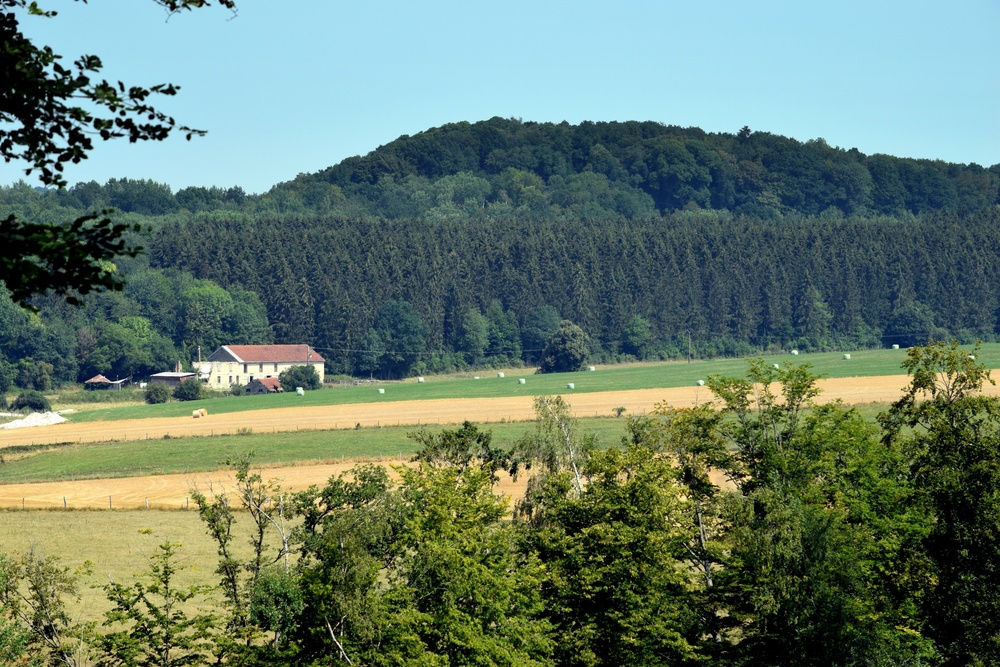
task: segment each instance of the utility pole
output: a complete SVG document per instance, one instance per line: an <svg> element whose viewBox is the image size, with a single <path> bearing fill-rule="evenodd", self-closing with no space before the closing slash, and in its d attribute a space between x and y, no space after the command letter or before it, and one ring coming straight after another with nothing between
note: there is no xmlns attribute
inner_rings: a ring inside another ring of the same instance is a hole
<svg viewBox="0 0 1000 667"><path fill-rule="evenodd" d="M686 331L688 343L688 356L687 363L690 364L692 356L691 339L691 335L690 330Z"/></svg>

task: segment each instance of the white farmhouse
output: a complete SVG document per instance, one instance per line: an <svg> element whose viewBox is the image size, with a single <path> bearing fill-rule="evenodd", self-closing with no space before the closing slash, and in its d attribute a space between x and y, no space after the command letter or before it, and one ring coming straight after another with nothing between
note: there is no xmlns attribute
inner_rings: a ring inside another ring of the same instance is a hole
<svg viewBox="0 0 1000 667"><path fill-rule="evenodd" d="M254 379L276 377L289 367L306 365L314 367L322 383L324 376L324 358L308 345L230 345L221 347L208 357L211 367L208 379L209 386L218 389L224 389L237 385L247 385Z"/></svg>

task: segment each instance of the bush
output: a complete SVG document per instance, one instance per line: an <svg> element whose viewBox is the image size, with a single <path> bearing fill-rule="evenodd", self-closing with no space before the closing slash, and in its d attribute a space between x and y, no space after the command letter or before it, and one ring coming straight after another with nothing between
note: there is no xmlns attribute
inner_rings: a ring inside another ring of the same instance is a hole
<svg viewBox="0 0 1000 667"><path fill-rule="evenodd" d="M157 404L166 403L171 395L169 389L165 384L159 383L149 383L145 389L145 402L148 404Z"/></svg>
<svg viewBox="0 0 1000 667"><path fill-rule="evenodd" d="M580 370L589 353L588 338L580 327L567 320L563 320L558 329L548 340L542 354L538 373L571 372Z"/></svg>
<svg viewBox="0 0 1000 667"><path fill-rule="evenodd" d="M184 401L200 400L203 396L203 386L199 379L191 378L180 383L173 391L173 396L179 400Z"/></svg>
<svg viewBox="0 0 1000 667"><path fill-rule="evenodd" d="M47 412L52 410L48 400L40 392L33 390L27 390L19 394L10 407L14 410L28 410L34 412Z"/></svg>
<svg viewBox="0 0 1000 667"><path fill-rule="evenodd" d="M321 388L321 382L318 374L313 366L302 365L289 367L279 375L279 379L283 388L287 391L294 391L297 387L301 387L306 390L315 390Z"/></svg>

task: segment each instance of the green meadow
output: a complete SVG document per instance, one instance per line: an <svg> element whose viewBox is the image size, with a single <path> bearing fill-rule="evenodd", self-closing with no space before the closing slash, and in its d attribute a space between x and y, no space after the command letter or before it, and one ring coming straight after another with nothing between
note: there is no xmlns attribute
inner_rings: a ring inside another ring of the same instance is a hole
<svg viewBox="0 0 1000 667"><path fill-rule="evenodd" d="M404 459L415 453L414 441L406 437L415 427L383 427L345 430L311 431L174 438L139 441L7 448L0 452L0 484L209 471L223 467L227 458L253 450L257 464L269 466L350 459ZM481 371L479 381L469 377L427 377L423 383L412 381L380 385L386 393L378 394L374 385L329 388L299 396L293 393L266 396L222 397L195 403L172 403L150 406L115 406L104 403L71 416L80 421L187 415L195 405L204 405L213 413L297 406L473 397L485 398L518 395L562 394L571 404L574 393L686 386L713 374L741 376L747 363L742 358L708 361L613 366L570 374L532 375L516 370L503 371L505 378L497 378L497 372ZM849 361L840 353L768 356L768 363L808 363L816 373L827 378L900 374L905 350L872 350L851 353ZM593 434L603 446L618 443L624 435L625 420L610 416L580 419L580 431ZM485 424L497 445L511 446L532 426L527 423L500 423ZM983 345L979 357L989 368L1000 367L1000 344ZM863 406L862 412L873 419L880 406ZM516 382L521 376L527 381L523 386ZM567 382L576 386L568 391Z"/></svg>
<svg viewBox="0 0 1000 667"><path fill-rule="evenodd" d="M0 484L24 483L211 471L224 467L227 459L253 450L255 464L266 466L289 464L335 462L342 459L408 459L416 452L415 443L406 435L418 429L411 427L383 427L354 430L333 430L161 439L132 442L119 441L104 443L62 445L28 450L0 465ZM581 434L593 434L602 445L619 443L624 433L625 419L605 418L589 418L578 422ZM510 448L532 426L529 422L515 423L491 423L480 427L492 433L494 444ZM427 427L433 432L443 427Z"/></svg>
<svg viewBox="0 0 1000 667"><path fill-rule="evenodd" d="M204 407L214 414L274 408L461 398L490 398L562 394L570 400L574 393L584 393L679 387L693 384L713 374L736 376L742 375L746 367L745 359L719 359L706 361L653 363L599 367L597 371L536 375L532 368L503 370L504 378L497 377L498 371L481 370L460 376L427 377L422 384L413 379L402 382L355 386L334 386L300 396L292 392L274 395L230 397L222 396L196 402L173 402L157 405L117 405L105 403L83 406L67 417L77 422L185 416L197 407ZM901 364L905 358L906 350L864 350L850 353L851 358L845 361L843 352L768 356L768 363L808 363L818 375L833 378L893 375L902 373ZM987 344L980 351L980 357L989 368L1000 367L1000 344ZM566 388L571 383L575 386L572 390Z"/></svg>

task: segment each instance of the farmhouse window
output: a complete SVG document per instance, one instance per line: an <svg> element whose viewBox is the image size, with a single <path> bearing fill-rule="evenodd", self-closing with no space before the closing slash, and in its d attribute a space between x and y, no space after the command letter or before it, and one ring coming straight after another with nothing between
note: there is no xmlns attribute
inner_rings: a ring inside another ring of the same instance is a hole
<svg viewBox="0 0 1000 667"><path fill-rule="evenodd" d="M278 370L278 364L276 361L274 364L274 371L277 372Z"/></svg>
<svg viewBox="0 0 1000 667"><path fill-rule="evenodd" d="M217 376L217 384L220 385L221 385L221 376Z"/></svg>
<svg viewBox="0 0 1000 667"><path fill-rule="evenodd" d="M248 364L245 363L243 366L243 372L244 374L248 373Z"/></svg>
<svg viewBox="0 0 1000 667"><path fill-rule="evenodd" d="M233 377L231 374L229 377L229 384L231 385L233 382Z"/></svg>

